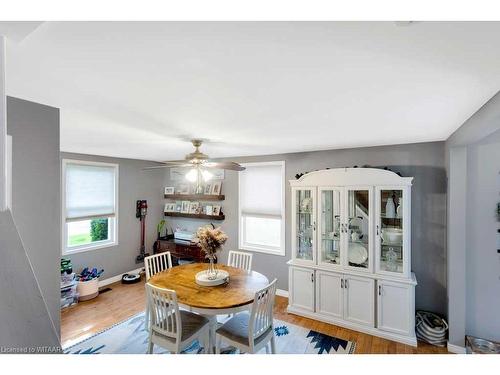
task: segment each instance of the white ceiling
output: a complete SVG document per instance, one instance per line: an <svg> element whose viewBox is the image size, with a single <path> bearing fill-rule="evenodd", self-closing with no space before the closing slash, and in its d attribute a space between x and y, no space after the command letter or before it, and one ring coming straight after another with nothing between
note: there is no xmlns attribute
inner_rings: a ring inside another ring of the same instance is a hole
<svg viewBox="0 0 500 375"><path fill-rule="evenodd" d="M14 33L12 23L7 29L18 36L7 41L7 94L61 108L61 150L66 151L152 160L179 159L192 148L187 139L197 137L212 140L202 149L213 157L239 156L441 140L445 139L500 89L500 23L452 22L416 22L411 24L388 22L107 22L47 22L40 25L20 25L21 31Z"/></svg>

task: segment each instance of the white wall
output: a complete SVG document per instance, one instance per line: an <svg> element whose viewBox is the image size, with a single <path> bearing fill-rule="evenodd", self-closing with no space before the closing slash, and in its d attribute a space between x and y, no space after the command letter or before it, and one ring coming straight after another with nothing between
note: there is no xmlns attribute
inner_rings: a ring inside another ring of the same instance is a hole
<svg viewBox="0 0 500 375"><path fill-rule="evenodd" d="M500 130L480 143L469 146L467 156L467 220L466 283L466 334L500 342L500 256L497 252L497 229L499 225L496 214L496 207L500 199Z"/></svg>
<svg viewBox="0 0 500 375"><path fill-rule="evenodd" d="M486 338L499 337L500 333L495 325L500 315L500 302L498 290L500 269L500 257L493 255L497 245L487 241L491 231L484 229L492 225L491 211L493 207L490 198L482 197L483 190L493 188L489 177L498 175L498 167L495 174L493 160L500 158L495 152L499 146L480 146L497 142L500 128L500 91L453 133L446 142L446 162L448 177L448 234L447 238L448 280L448 296L449 342L454 345L464 346L465 334L480 335ZM480 272L482 265L487 266ZM492 288L497 291L495 297Z"/></svg>

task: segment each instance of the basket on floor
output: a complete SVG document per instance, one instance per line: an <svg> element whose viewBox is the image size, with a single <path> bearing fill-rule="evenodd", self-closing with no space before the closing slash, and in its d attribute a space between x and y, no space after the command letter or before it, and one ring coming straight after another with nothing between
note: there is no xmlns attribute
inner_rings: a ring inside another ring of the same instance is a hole
<svg viewBox="0 0 500 375"><path fill-rule="evenodd" d="M433 313L425 311L416 311L416 335L419 340L423 341L436 346L442 347L446 346L446 337L448 328L448 324L444 319Z"/></svg>

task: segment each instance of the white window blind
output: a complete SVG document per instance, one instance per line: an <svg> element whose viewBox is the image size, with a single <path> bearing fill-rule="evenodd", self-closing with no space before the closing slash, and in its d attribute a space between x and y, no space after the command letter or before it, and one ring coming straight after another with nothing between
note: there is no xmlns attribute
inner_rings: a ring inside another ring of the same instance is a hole
<svg viewBox="0 0 500 375"><path fill-rule="evenodd" d="M246 169L240 173L240 205L241 213L246 214L252 214L276 216L281 217L282 209L283 180L282 175L282 164L271 164L263 163L260 165L255 164L246 166Z"/></svg>
<svg viewBox="0 0 500 375"><path fill-rule="evenodd" d="M284 204L284 182L285 166L283 161L269 162L245 164L245 170L239 173L239 244L241 249L279 255L285 255L284 243L285 233Z"/></svg>
<svg viewBox="0 0 500 375"><path fill-rule="evenodd" d="M111 216L115 215L116 211L116 188L115 188L117 168L113 166L85 164L67 162L65 172L65 195L66 199L65 210L66 221L72 221L78 219L85 218Z"/></svg>

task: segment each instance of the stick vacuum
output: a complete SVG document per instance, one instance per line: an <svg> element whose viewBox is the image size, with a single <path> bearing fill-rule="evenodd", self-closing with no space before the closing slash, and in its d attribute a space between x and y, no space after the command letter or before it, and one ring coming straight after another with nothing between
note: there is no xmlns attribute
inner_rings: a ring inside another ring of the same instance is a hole
<svg viewBox="0 0 500 375"><path fill-rule="evenodd" d="M149 253L146 253L145 244L145 221L147 213L147 200L137 200L136 205L136 217L140 219L141 236L140 249L140 254L136 258L136 263L142 263L145 257L149 256Z"/></svg>

